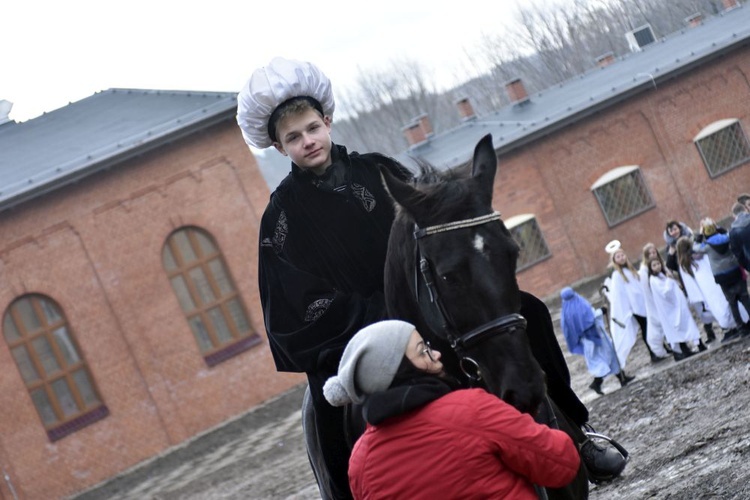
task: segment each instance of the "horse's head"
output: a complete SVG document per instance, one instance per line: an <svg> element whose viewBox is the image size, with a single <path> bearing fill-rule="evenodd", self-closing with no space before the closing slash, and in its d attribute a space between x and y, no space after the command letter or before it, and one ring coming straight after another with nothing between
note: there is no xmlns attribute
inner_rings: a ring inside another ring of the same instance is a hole
<svg viewBox="0 0 750 500"><path fill-rule="evenodd" d="M489 390L523 411L534 412L544 394L543 374L532 354L524 331L525 321L517 314L520 309L520 296L515 274L518 246L492 206L492 198L497 159L491 136L487 135L475 147L471 171L457 170L440 173L426 167L415 184L404 183L383 170L385 184L397 205L397 215L391 232L385 275L386 301L390 315L412 321L425 337L440 344L446 368L460 376L459 363L468 373L478 367ZM446 350L450 344L457 353Z"/></svg>

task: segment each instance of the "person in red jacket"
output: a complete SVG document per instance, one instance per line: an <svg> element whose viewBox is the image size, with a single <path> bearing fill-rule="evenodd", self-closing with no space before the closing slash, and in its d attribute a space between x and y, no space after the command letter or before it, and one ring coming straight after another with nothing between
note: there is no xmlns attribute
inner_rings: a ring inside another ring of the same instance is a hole
<svg viewBox="0 0 750 500"><path fill-rule="evenodd" d="M459 384L444 374L440 352L432 349L411 324L398 320L384 320L363 328L347 343L336 375L324 384L324 396L334 407L354 403L361 405L367 429L355 444L349 463L349 483L355 499L402 498L493 498L536 499L534 485L557 488L565 486L575 478L580 462L578 450L569 435L549 428L482 389L458 389Z"/></svg>

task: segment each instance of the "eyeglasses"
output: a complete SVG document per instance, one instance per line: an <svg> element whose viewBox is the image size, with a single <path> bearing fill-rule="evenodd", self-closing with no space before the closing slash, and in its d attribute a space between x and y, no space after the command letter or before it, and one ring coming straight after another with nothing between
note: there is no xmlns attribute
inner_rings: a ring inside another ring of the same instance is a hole
<svg viewBox="0 0 750 500"><path fill-rule="evenodd" d="M434 357L433 355L433 351L429 342L430 341L424 341L424 345L425 347L421 350L421 354L427 356L432 362L436 362L437 361Z"/></svg>

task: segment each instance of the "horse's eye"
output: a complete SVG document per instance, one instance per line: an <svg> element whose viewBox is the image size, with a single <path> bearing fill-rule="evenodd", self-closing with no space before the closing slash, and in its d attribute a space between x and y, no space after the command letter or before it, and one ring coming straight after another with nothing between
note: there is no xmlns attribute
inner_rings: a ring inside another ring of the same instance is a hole
<svg viewBox="0 0 750 500"><path fill-rule="evenodd" d="M458 279L454 273L449 273L441 275L441 279L447 284L450 285L454 285L458 283Z"/></svg>

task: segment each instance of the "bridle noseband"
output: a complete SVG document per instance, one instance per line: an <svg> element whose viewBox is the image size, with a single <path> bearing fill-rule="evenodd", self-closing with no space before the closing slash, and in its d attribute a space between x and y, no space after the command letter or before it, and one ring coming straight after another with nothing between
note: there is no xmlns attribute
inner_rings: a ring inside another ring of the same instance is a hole
<svg viewBox="0 0 750 500"><path fill-rule="evenodd" d="M500 317L463 334L458 331L440 297L435 283L434 274L429 262L420 244L421 240L428 236L448 231L481 225L501 219L501 213L495 212L474 218L421 228L415 222L414 238L416 242L415 249L415 287L418 303L420 299L419 291L421 283L425 287L429 295L431 314L423 313L428 323L436 331L440 331L449 341L451 346L459 357L461 369L468 378L473 381L478 381L482 378L480 366L475 360L466 355L468 350L494 336L518 332L525 332L526 326L526 319L519 314L513 313ZM421 274L422 281L418 280ZM471 366L471 371L466 366Z"/></svg>

